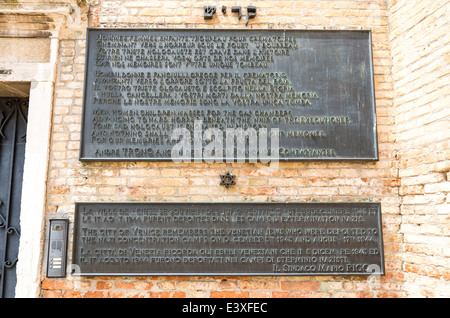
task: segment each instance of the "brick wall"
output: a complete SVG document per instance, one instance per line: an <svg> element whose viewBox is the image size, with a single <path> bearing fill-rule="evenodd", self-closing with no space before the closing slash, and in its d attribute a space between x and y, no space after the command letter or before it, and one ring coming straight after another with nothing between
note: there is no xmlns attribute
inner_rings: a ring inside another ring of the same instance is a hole
<svg viewBox="0 0 450 318"><path fill-rule="evenodd" d="M396 125L396 141L399 151L399 169L402 223L400 230L404 238L404 256L405 290L410 296L448 297L450 288L449 281L449 203L448 194L450 190L449 174L450 160L449 144L450 112L449 104L450 60L450 40L448 36L450 1L422 1L389 1L393 69L392 70L395 91L394 102Z"/></svg>
<svg viewBox="0 0 450 318"><path fill-rule="evenodd" d="M403 297L409 294L405 288L405 277L439 275L434 280L443 282L445 272L432 265L424 264L432 260L445 261L440 252L445 250L443 243L435 244L433 239L444 236L446 215L443 209L446 174L444 145L420 137L420 131L408 138L407 130L424 129L411 124L409 108L410 90L415 90L415 82L401 78L405 75L402 64L410 65L409 60L428 53L444 59L444 50L434 46L426 47L413 56L399 49L403 42L402 23L393 23L390 30L389 17L400 20L402 13L401 3L389 2L389 8L385 0L355 1L268 1L241 1L240 6L255 5L258 9L257 17L250 21L248 28L301 29L372 29L379 151L380 161L365 163L326 162L322 163L282 162L277 168L259 163L208 164L204 163L178 164L170 162L81 163L78 159L80 134L85 52L85 39L65 39L60 42L59 59L55 89L51 158L49 165L47 209L49 216L67 216L73 221L75 201L194 201L211 202L234 201L278 201L307 202L376 201L381 202L386 270L386 276L370 283L366 277L321 276L279 277L113 277L50 279L44 277L42 283L42 297ZM238 20L229 10L227 15L218 14L210 21L203 20L203 5L236 5L231 1L98 1L91 1L90 19L92 27L245 28L245 19ZM414 94L414 100L421 98L420 106L436 110L427 120L418 113L420 120L428 121L437 129L446 123L434 116L444 115L445 108L434 107L427 94ZM219 186L218 175L228 168L237 176L237 185L228 189ZM441 66L447 63L430 58L430 71L444 79ZM434 93L433 74L426 73L429 85L424 85L424 92ZM418 226L431 215L436 218L434 222ZM433 160L425 147L432 147ZM425 171L421 163L430 160ZM399 61L394 69L391 61ZM445 138L429 130L433 136ZM408 38L412 46L418 43ZM394 93L394 83L400 91ZM391 37L393 42L391 59ZM425 250L429 244L433 248Z"/></svg>

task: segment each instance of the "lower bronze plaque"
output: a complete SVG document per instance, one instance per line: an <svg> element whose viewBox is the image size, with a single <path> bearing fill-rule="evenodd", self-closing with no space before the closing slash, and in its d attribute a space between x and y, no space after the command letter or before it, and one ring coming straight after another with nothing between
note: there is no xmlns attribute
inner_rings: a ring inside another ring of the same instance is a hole
<svg viewBox="0 0 450 318"><path fill-rule="evenodd" d="M380 203L77 203L74 231L73 264L78 266L75 275L373 275L384 275L384 268Z"/></svg>

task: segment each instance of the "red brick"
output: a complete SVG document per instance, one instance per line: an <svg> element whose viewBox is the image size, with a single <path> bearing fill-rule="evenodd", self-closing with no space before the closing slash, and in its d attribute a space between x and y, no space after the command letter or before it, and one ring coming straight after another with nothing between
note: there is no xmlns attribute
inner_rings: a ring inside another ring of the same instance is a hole
<svg viewBox="0 0 450 318"><path fill-rule="evenodd" d="M389 292L379 292L381 293L377 293L377 297L380 298L402 298L404 296L403 293Z"/></svg>
<svg viewBox="0 0 450 318"><path fill-rule="evenodd" d="M313 293L309 291L304 291L298 292L300 291L286 292L281 292L275 291L272 293L272 297L275 298L311 298L313 295Z"/></svg>
<svg viewBox="0 0 450 318"><path fill-rule="evenodd" d="M285 177L294 177L298 176L298 170L296 169L282 169L281 172L282 170L282 175Z"/></svg>
<svg viewBox="0 0 450 318"><path fill-rule="evenodd" d="M224 280L219 283L219 288L222 289L236 289L238 286L238 282L234 280L232 281L228 280Z"/></svg>
<svg viewBox="0 0 450 318"><path fill-rule="evenodd" d="M147 290L151 289L151 288L153 285L153 283L149 282L135 282L134 284L134 288L138 290Z"/></svg>
<svg viewBox="0 0 450 318"><path fill-rule="evenodd" d="M241 194L252 195L272 195L276 193L277 192L277 188L273 187L244 187L239 189Z"/></svg>
<svg viewBox="0 0 450 318"><path fill-rule="evenodd" d="M63 290L68 290L73 289L73 282L69 281L62 281L56 280L46 279L42 281L42 283L41 288L45 290L56 290L54 289Z"/></svg>
<svg viewBox="0 0 450 318"><path fill-rule="evenodd" d="M61 291L51 290L45 290L44 292L43 290L42 297L45 298L61 298L62 294L62 292Z"/></svg>
<svg viewBox="0 0 450 318"><path fill-rule="evenodd" d="M46 279L42 281L41 286L42 289L47 290L51 289L55 289L55 282L52 280Z"/></svg>
<svg viewBox="0 0 450 318"><path fill-rule="evenodd" d="M280 173L281 172L277 169L243 169L242 168L241 173L243 176L278 176Z"/></svg>
<svg viewBox="0 0 450 318"><path fill-rule="evenodd" d="M105 297L108 298L124 298L125 296L125 292L121 291L114 291L110 290L112 291L106 291L105 293Z"/></svg>
<svg viewBox="0 0 450 318"><path fill-rule="evenodd" d="M404 266L405 272L411 272L419 275L426 276L433 278L440 279L441 277L440 272L436 269L432 267L428 266L422 266L411 264L406 263Z"/></svg>
<svg viewBox="0 0 450 318"><path fill-rule="evenodd" d="M448 281L446 282L450 281L450 270L442 270L441 273L442 278L446 281Z"/></svg>
<svg viewBox="0 0 450 318"><path fill-rule="evenodd" d="M359 293L357 292L346 291L344 292L338 292L334 293L333 298L359 298Z"/></svg>
<svg viewBox="0 0 450 318"><path fill-rule="evenodd" d="M372 292L362 291L358 291L360 292L356 292L357 298L374 298L374 296Z"/></svg>
<svg viewBox="0 0 450 318"><path fill-rule="evenodd" d="M309 178L309 184L312 186L327 186L328 182L328 179L326 178Z"/></svg>
<svg viewBox="0 0 450 318"><path fill-rule="evenodd" d="M148 296L151 298L171 298L171 292L148 292Z"/></svg>
<svg viewBox="0 0 450 318"><path fill-rule="evenodd" d="M279 283L275 281L242 281L240 284L241 288L244 289L263 289L272 290L279 289Z"/></svg>
<svg viewBox="0 0 450 318"><path fill-rule="evenodd" d="M49 193L52 194L65 194L70 193L70 188L68 187L50 187L49 189Z"/></svg>
<svg viewBox="0 0 450 318"><path fill-rule="evenodd" d="M400 194L403 195L420 195L424 194L424 186L422 185L417 185L415 186L401 186L400 189Z"/></svg>
<svg viewBox="0 0 450 318"><path fill-rule="evenodd" d="M318 282L314 282L294 281L284 281L286 282L281 282L281 290L290 291L317 291L319 288L319 284Z"/></svg>
<svg viewBox="0 0 450 318"><path fill-rule="evenodd" d="M272 291L268 290L252 290L250 294L250 297L253 298L270 298L272 295Z"/></svg>
<svg viewBox="0 0 450 318"><path fill-rule="evenodd" d="M63 295L63 298L81 298L81 292L77 291L65 291Z"/></svg>
<svg viewBox="0 0 450 318"><path fill-rule="evenodd" d="M101 281L97 282L97 284L96 289L98 290L111 289L113 287L113 283L109 281Z"/></svg>
<svg viewBox="0 0 450 318"><path fill-rule="evenodd" d="M404 273L403 272L399 272L391 271L390 272L386 272L385 279L388 280L396 281L400 282L404 281L405 277Z"/></svg>
<svg viewBox="0 0 450 318"><path fill-rule="evenodd" d="M290 294L289 292L283 292L275 291L272 293L272 297L275 298L288 298Z"/></svg>
<svg viewBox="0 0 450 318"><path fill-rule="evenodd" d="M200 291L201 290L205 291L206 290L214 290L218 288L218 286L217 282L203 281L187 281L185 282L180 282L177 284L177 288L179 291L192 290Z"/></svg>
<svg viewBox="0 0 450 318"><path fill-rule="evenodd" d="M400 187L401 182L400 181L399 179L387 179L383 180L384 185L390 187Z"/></svg>
<svg viewBox="0 0 450 318"><path fill-rule="evenodd" d="M211 292L211 298L249 298L249 292L235 291L215 291Z"/></svg>
<svg viewBox="0 0 450 318"><path fill-rule="evenodd" d="M157 188L155 187L119 187L119 193L120 193L124 195L156 195L157 193Z"/></svg>
<svg viewBox="0 0 450 318"><path fill-rule="evenodd" d="M115 288L120 289L135 289L135 282L129 282L117 281L119 282L115 282Z"/></svg>
<svg viewBox="0 0 450 318"><path fill-rule="evenodd" d="M88 292L84 293L83 298L107 298L104 296L106 296L104 292L100 291L86 291Z"/></svg>

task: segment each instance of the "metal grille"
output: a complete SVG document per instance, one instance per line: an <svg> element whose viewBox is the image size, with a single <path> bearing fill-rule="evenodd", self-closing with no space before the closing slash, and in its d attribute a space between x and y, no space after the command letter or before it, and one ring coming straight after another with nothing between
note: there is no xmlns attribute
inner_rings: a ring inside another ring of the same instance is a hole
<svg viewBox="0 0 450 318"><path fill-rule="evenodd" d="M18 260L18 252L20 236L20 210L23 170L25 153L26 133L28 109L28 99L14 98L0 98L0 298L11 298L15 296L16 274L16 264Z"/></svg>

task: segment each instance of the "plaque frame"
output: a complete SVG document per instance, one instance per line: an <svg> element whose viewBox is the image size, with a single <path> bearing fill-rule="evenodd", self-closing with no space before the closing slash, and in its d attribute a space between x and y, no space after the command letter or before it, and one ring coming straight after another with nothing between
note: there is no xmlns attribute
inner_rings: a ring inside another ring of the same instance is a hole
<svg viewBox="0 0 450 318"><path fill-rule="evenodd" d="M377 129L376 104L373 56L372 37L372 30L353 30L349 29L341 30L320 30L298 29L212 29L203 28L189 29L165 28L155 28L151 29L145 28L96 28L88 27L86 38L87 43L86 47L85 68L83 91L82 114L80 142L79 160L89 162L89 161L108 162L136 162L140 161L149 162L168 162L173 160L169 157L96 157L85 155L85 136L86 126L85 128L87 108L86 94L88 79L90 48L89 44L91 32L100 32L123 31L131 32L135 31L139 32L144 31L149 32L153 31L158 32L167 32L171 31L178 32L187 32L191 33L206 32L218 33L225 32L238 32L253 33L262 32L267 33L284 32L289 33L300 32L329 33L366 33L369 46L368 53L368 57L370 65L368 72L371 83L370 86L370 98L371 102L370 109L370 114L373 125L371 135L373 139L373 156L365 157L338 157L334 158L310 157L278 157L279 161L290 162L335 162L339 161L346 162L373 162L379 160L378 134ZM234 158L234 162L242 159L246 162L260 158L247 157L243 158ZM191 163L200 159L191 156Z"/></svg>
<svg viewBox="0 0 450 318"><path fill-rule="evenodd" d="M231 205L248 206L261 204L266 205L280 205L289 206L298 205L317 206L321 205L344 206L353 205L355 206L368 205L376 206L378 213L377 218L379 254L379 259L381 267L379 272L356 272L322 273L284 272L280 273L274 272L197 272L153 272L149 271L145 272L96 272L83 272L76 270L71 271L73 276L88 276L92 277L99 276L127 276L131 277L142 276L369 276L373 275L380 276L385 276L385 265L382 217L381 202L366 201L364 202L274 202L195 202L153 202L141 201L109 202L97 201L91 202L83 201L75 202L75 211L72 242L72 254L71 263L77 267L72 266L72 268L80 268L78 264L74 264L74 261L79 260L78 254L78 249L75 244L78 242L78 233L77 229L79 220L78 209L81 205L107 205L111 206L118 205L171 205L176 206L189 204L198 205Z"/></svg>

